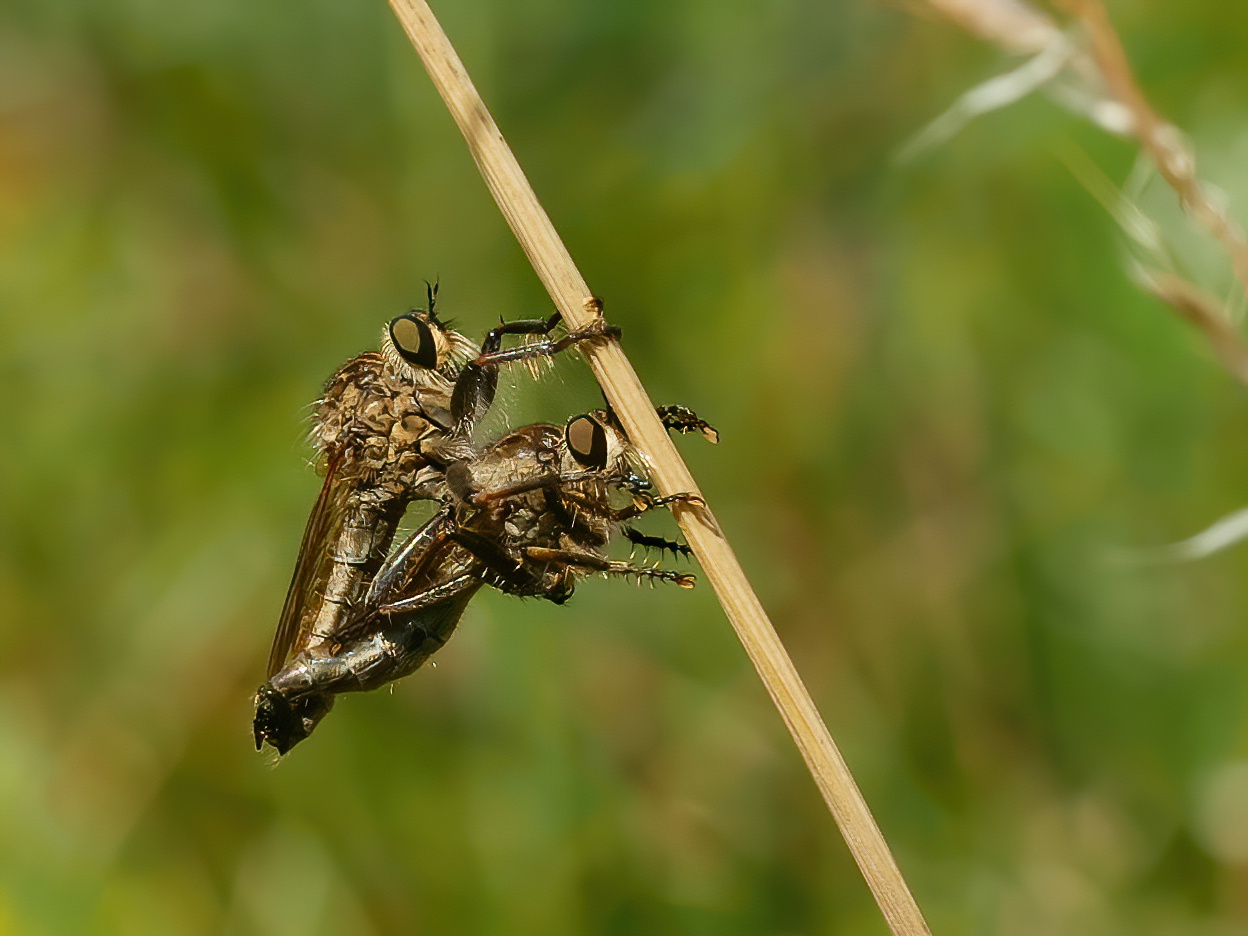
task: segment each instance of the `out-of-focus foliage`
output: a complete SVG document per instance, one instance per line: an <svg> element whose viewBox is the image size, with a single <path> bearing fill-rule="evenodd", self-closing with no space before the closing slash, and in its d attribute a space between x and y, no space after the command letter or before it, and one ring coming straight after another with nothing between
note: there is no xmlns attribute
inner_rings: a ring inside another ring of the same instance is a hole
<svg viewBox="0 0 1248 936"><path fill-rule="evenodd" d="M250 708L316 480L300 422L324 378L440 276L444 308L469 332L550 308L384 3L16 2L0 10L0 934L884 933L884 926L796 754L710 594L591 580L567 608L483 594L438 662L389 693L344 698L310 741L275 768L250 748ZM915 164L890 159L908 137L1003 60L950 27L870 3L442 2L443 21L657 400L693 405L722 429L721 446L682 442L939 934L1235 934L1248 929L1248 635L1242 547L1198 564L1139 568L1113 561L1122 550L1180 539L1248 501L1248 404L1185 326L1127 282L1114 224L1071 176L1061 155L1078 147L1121 182L1135 153L1037 99L987 117ZM1191 133L1207 171L1248 218L1248 6L1150 1L1111 7L1144 85L1162 112ZM592 383L574 363L540 386L516 376L512 421L563 417L598 403Z"/></svg>

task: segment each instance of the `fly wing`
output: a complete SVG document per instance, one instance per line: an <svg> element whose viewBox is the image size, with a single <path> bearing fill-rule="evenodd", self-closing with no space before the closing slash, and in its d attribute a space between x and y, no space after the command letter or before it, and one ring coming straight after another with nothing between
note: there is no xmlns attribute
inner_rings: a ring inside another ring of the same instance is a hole
<svg viewBox="0 0 1248 936"><path fill-rule="evenodd" d="M340 538L345 523L350 485L342 480L338 470L343 461L340 452L328 462L324 483L306 525L294 570L268 660L267 678L271 678L285 664L307 622L314 619L334 566L332 547Z"/></svg>

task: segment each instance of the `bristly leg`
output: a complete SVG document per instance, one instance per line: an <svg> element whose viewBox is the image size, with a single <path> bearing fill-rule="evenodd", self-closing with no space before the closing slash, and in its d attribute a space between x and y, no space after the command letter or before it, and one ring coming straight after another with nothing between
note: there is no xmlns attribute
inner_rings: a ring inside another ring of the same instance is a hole
<svg viewBox="0 0 1248 936"><path fill-rule="evenodd" d="M563 319L557 311L549 318L505 322L490 331L477 357L463 368L453 390L451 414L460 433L467 432L488 410L493 401L498 379L498 365L552 357L562 351L584 342L620 340L621 330L600 319L582 328L573 330L555 341L547 337ZM539 340L501 351L502 337L506 335L528 335L541 336Z"/></svg>
<svg viewBox="0 0 1248 936"><path fill-rule="evenodd" d="M479 366L507 363L545 356L551 356L580 343L594 341L618 341L622 334L621 329L600 319L584 327L570 330L564 337L554 340L545 337L561 322L561 314L556 313L547 320L522 320L504 323L490 332L479 356L473 363ZM539 335L543 338L508 350L500 350L501 337L506 334Z"/></svg>
<svg viewBox="0 0 1248 936"><path fill-rule="evenodd" d="M687 559L692 556L692 549L686 544L671 540L663 537L647 535L631 527L622 527L622 536L636 547L640 547L646 550L658 550L661 559L664 552L669 552L675 557L682 557Z"/></svg>
<svg viewBox="0 0 1248 936"><path fill-rule="evenodd" d="M699 495L686 492L660 497L656 497L644 491L633 494L633 504L619 508L613 508L587 494L573 490L565 490L559 495L562 499L596 516L603 517L617 523L634 518L653 509L678 503L688 504L697 508L706 508L705 500ZM564 476L575 480L575 476Z"/></svg>
<svg viewBox="0 0 1248 936"><path fill-rule="evenodd" d="M666 569L637 566L621 561L605 559L599 556L573 550L542 547L527 547L523 551L527 559L536 562L552 562L575 566L609 575L632 577L639 581L648 581L652 584L659 581L672 583L684 589L695 588L696 577L691 574L674 572Z"/></svg>
<svg viewBox="0 0 1248 936"><path fill-rule="evenodd" d="M635 578L638 584L647 581L652 586L657 582L666 582L674 584L683 589L693 589L696 584L696 577L688 573L681 573L670 570L640 566L632 566L626 563L619 563L609 569L604 570L604 574Z"/></svg>
<svg viewBox="0 0 1248 936"><path fill-rule="evenodd" d="M665 428L685 434L692 432L698 432L713 444L719 443L719 432L707 422L699 417L692 409L679 405L656 406L656 410Z"/></svg>

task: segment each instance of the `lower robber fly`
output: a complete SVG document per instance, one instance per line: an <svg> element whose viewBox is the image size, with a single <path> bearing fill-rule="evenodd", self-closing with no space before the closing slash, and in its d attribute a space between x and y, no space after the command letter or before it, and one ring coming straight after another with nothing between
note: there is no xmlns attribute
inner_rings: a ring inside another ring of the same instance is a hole
<svg viewBox="0 0 1248 936"><path fill-rule="evenodd" d="M413 500L445 497L445 466L471 453L470 431L493 401L499 365L553 355L582 341L618 338L618 331L601 321L557 339L549 339L560 317L504 323L489 332L480 349L436 316L436 285L428 288L428 309L412 311L390 321L383 334L381 350L353 357L330 379L314 408L312 437L325 472L322 489L307 522L295 568L269 656L267 674L272 677L296 654L319 645L336 632L363 600L374 577L383 564L404 511ZM514 349L501 349L505 335L528 335L539 339Z"/></svg>
<svg viewBox="0 0 1248 936"><path fill-rule="evenodd" d="M397 550L376 576L364 601L336 632L292 656L257 692L254 731L257 750L266 742L282 754L309 735L340 693L375 689L416 670L449 639L473 594L487 584L509 594L543 598L561 604L571 596L577 578L594 573L693 587L693 575L607 559L602 552L616 528L647 510L677 502L701 503L695 495L652 496L647 482L634 471L637 456L608 411L598 411L571 419L564 427L539 423L516 430L470 458L452 464L445 474L450 493L439 512ZM697 431L714 440L714 430L688 410L674 407L658 410L669 428L684 432ZM630 494L630 503L616 507L610 495L617 490ZM650 537L653 542L678 552L680 545Z"/></svg>

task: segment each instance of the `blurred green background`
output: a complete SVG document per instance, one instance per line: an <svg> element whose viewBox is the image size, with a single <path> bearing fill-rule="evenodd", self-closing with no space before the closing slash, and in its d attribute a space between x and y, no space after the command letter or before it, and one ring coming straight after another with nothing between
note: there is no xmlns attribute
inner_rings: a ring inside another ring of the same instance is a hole
<svg viewBox="0 0 1248 936"><path fill-rule="evenodd" d="M312 739L277 766L251 749L251 705L317 480L302 441L307 405L340 361L375 344L382 321L423 300L425 278L441 277L443 310L469 332L550 307L385 4L9 0L0 15L0 934L746 934L885 933L885 926L773 709L705 585L692 593L589 580L566 608L482 594L438 662L387 693L344 698ZM657 401L691 404L723 431L720 446L681 441L938 934L1248 934L1248 549L1194 564L1139 568L1113 561L1116 552L1181 539L1248 501L1248 404L1189 329L1130 284L1114 224L1065 166L1080 151L1121 183L1136 153L1037 98L977 122L940 150L902 166L893 154L961 93L1009 63L949 25L871 2L478 2L438 3L446 27ZM1248 218L1248 7L1144 0L1110 7L1153 102L1193 136L1206 173ZM515 375L509 420L561 419L599 400L582 366L570 361L540 385ZM1193 236L1212 290L1229 282L1213 248ZM1159 191L1180 240L1188 226Z"/></svg>

